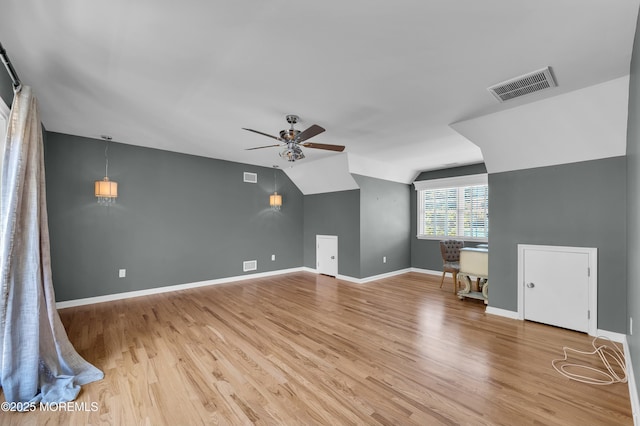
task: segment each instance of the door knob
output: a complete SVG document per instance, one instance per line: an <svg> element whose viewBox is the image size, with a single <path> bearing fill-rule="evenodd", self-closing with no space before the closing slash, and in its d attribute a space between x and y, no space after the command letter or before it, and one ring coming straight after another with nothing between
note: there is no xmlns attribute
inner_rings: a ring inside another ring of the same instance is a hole
<svg viewBox="0 0 640 426"><path fill-rule="evenodd" d="M531 282L526 284L527 288L534 288L535 286L535 284Z"/></svg>
<svg viewBox="0 0 640 426"><path fill-rule="evenodd" d="M335 256L331 256L331 259L335 259Z"/></svg>

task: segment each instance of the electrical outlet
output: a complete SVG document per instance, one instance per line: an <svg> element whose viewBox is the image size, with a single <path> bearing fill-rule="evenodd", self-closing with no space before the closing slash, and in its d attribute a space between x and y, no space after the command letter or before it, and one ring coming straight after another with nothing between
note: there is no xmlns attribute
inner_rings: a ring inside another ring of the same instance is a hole
<svg viewBox="0 0 640 426"><path fill-rule="evenodd" d="M119 269L119 278L123 278L126 277L126 269Z"/></svg>
<svg viewBox="0 0 640 426"><path fill-rule="evenodd" d="M275 255L276 254L272 254L271 257L271 261L275 261L276 260Z"/></svg>
<svg viewBox="0 0 640 426"><path fill-rule="evenodd" d="M387 256L383 256L383 263L386 263L387 258L385 257Z"/></svg>

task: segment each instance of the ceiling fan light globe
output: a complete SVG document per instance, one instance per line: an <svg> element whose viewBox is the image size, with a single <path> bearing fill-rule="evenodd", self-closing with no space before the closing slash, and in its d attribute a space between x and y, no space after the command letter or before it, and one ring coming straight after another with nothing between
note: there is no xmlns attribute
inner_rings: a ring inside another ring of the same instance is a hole
<svg viewBox="0 0 640 426"><path fill-rule="evenodd" d="M279 153L280 157L285 159L288 161L296 161L291 159L292 158L288 149L285 149Z"/></svg>
<svg viewBox="0 0 640 426"><path fill-rule="evenodd" d="M280 152L280 156L290 162L295 162L293 161L304 159L305 157L302 151L299 147L296 146L292 148L287 148Z"/></svg>

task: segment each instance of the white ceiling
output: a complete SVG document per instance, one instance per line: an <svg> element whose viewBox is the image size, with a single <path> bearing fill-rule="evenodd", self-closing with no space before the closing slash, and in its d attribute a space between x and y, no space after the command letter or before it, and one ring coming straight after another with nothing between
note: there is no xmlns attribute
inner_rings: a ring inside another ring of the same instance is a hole
<svg viewBox="0 0 640 426"><path fill-rule="evenodd" d="M350 171L408 183L421 171L483 161L483 151L448 125L602 83L628 75L639 0L542 0L527 2L509 0L335 1L237 0L233 2L186 0L34 1L3 1L0 17L0 38L24 83L32 86L40 102L42 121L48 130L94 138L106 133L119 142L259 165L288 167L275 148L245 152L246 148L271 144L274 140L242 130L244 126L275 135L288 126L283 117L291 113L301 116L300 130L315 123L328 129L312 142L346 145ZM552 67L559 87L501 104L486 90L488 86L548 65ZM306 159L295 163L296 168L339 153L305 148Z"/></svg>
<svg viewBox="0 0 640 426"><path fill-rule="evenodd" d="M456 131L474 141L482 149L488 173L494 173L625 155L628 110L629 76L624 76L617 79L553 97L544 99L514 108L451 124Z"/></svg>

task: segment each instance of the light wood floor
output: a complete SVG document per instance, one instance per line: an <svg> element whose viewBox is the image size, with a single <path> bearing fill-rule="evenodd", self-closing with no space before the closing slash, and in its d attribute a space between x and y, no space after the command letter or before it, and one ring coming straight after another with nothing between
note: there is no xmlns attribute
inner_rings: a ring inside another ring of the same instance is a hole
<svg viewBox="0 0 640 426"><path fill-rule="evenodd" d="M581 333L484 314L484 306L478 301L460 301L452 295L450 281L440 290L438 277L413 273L360 285L302 272L280 276L61 310L61 317L76 348L88 360L105 372L105 380L84 386L77 401L98 404L98 411L68 412L0 413L0 424L16 425L108 424L115 425L280 424L293 425L402 424L430 425L447 424L480 425L632 425L627 384L596 386L573 382L557 374L550 361L561 356L563 346L590 349L591 338Z"/></svg>

